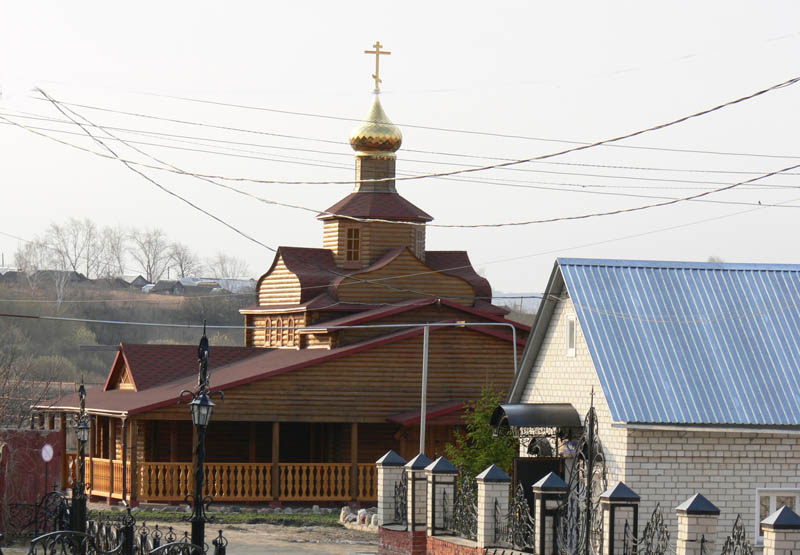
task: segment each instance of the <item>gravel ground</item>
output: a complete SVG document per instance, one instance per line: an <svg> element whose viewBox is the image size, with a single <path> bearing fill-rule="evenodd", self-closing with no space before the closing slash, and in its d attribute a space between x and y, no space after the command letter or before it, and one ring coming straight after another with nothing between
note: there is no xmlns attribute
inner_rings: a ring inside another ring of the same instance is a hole
<svg viewBox="0 0 800 555"><path fill-rule="evenodd" d="M265 553L280 553L288 555L330 554L341 555L355 555L378 554L378 534L350 530L340 527L312 526L304 527L284 526L269 524L226 524L221 526L229 542L227 553L234 555L253 555ZM183 531L188 529L188 524L184 522L159 522L159 527L163 529L171 526L182 535ZM25 554L28 550L23 546L3 547L4 554L11 555ZM213 539L217 529L211 526L207 530L207 538Z"/></svg>

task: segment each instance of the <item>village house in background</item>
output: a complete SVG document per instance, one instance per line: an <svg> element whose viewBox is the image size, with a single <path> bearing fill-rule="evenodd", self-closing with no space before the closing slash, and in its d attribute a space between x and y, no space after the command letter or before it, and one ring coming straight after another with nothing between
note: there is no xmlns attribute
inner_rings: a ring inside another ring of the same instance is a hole
<svg viewBox="0 0 800 555"><path fill-rule="evenodd" d="M552 437L537 438L534 427L551 425L537 417L536 408L549 403L567 403L585 415L593 398L599 422L599 437L605 450L609 484L619 479L641 496L641 511L648 516L659 502L673 528L676 520L672 508L699 491L723 511L718 532L727 534L737 514L741 514L749 537L760 544L764 533L758 523L784 505L796 511L800 505L800 277L799 265L695 263L577 259L561 258L557 260L508 401L496 414L521 430L531 432L522 446L522 456L542 454L542 444L552 443ZM547 455L560 455L552 444Z"/></svg>
<svg viewBox="0 0 800 555"><path fill-rule="evenodd" d="M240 311L247 326L243 347L212 347L209 361L211 390L226 392L224 401L217 404L207 438L207 485L215 501L374 501L377 494L375 460L391 448L410 458L418 453L424 323L438 323L430 328L425 452L432 457L441 454L460 422L465 402L479 397L484 387L506 392L513 380L517 359L530 328L503 318L508 310L492 304L491 284L475 272L465 251L427 251L425 223L433 218L398 194L395 185L395 153L401 145L401 132L386 116L377 93L366 119L349 137L356 154L356 184L354 191L317 217L323 222L323 248L279 247L272 265L256 284L257 303ZM196 348L192 346L122 344L104 387L88 390L86 403L93 421L87 479L93 496L140 501L182 501L191 488L192 428L188 407L178 404L179 393L196 385ZM76 395L40 404L38 411L61 415L61 420L78 409ZM64 477L72 471L73 456L69 454ZM179 282L162 287L165 293L176 289Z"/></svg>

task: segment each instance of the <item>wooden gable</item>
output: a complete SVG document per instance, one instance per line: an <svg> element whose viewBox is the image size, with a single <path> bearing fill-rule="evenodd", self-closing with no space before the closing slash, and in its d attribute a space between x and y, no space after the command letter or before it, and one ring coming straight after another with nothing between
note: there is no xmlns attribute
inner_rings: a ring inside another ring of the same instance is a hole
<svg viewBox="0 0 800 555"><path fill-rule="evenodd" d="M401 250L394 258L383 264L379 264L370 269L337 280L336 288L338 299L343 302L393 303L409 299L437 297L446 298L456 303L471 307L476 299L473 287L464 279L435 271L420 260L407 248Z"/></svg>
<svg viewBox="0 0 800 555"><path fill-rule="evenodd" d="M286 265L282 255L278 254L272 266L266 275L259 280L258 289L258 304L262 306L267 305L276 305L299 304L301 300L301 282L297 275L289 269Z"/></svg>
<svg viewBox="0 0 800 555"><path fill-rule="evenodd" d="M111 368L104 389L105 391L112 390L129 390L138 391L135 383L133 379L127 361L120 347Z"/></svg>

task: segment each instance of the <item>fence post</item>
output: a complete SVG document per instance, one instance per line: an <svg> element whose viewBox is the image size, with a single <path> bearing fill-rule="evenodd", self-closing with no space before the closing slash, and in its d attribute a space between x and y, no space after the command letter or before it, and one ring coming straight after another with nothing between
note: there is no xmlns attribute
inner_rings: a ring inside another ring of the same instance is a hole
<svg viewBox="0 0 800 555"><path fill-rule="evenodd" d="M676 540L676 555L701 555L702 542L713 543L716 536L720 509L701 494L697 493L679 505L676 509L678 524L678 532Z"/></svg>
<svg viewBox="0 0 800 555"><path fill-rule="evenodd" d="M617 510L623 508L632 508L632 538L634 545L632 552L636 551L635 543L638 538L638 507L641 497L622 482L618 482L615 486L611 487L600 495L600 501L603 513L603 555L622 555L622 543L624 539L624 527L616 527Z"/></svg>
<svg viewBox="0 0 800 555"><path fill-rule="evenodd" d="M562 499L568 493L568 484L554 472L550 472L531 486L534 494L534 521L536 525L536 555L551 555L557 552L556 539L556 529L558 518L558 507ZM549 516L551 525L548 530L546 522ZM548 549L548 543L552 546Z"/></svg>
<svg viewBox="0 0 800 555"><path fill-rule="evenodd" d="M481 549L491 546L495 543L496 529L501 523L496 519L506 519L509 507L510 487L511 478L501 469L493 464L477 475L478 497L477 518L478 522L477 533L477 547Z"/></svg>
<svg viewBox="0 0 800 555"><path fill-rule="evenodd" d="M424 469L427 480L427 536L435 535L437 529L442 530L451 526L451 522L446 521L445 515L453 516L453 504L455 493L455 486L458 469L444 457L442 455Z"/></svg>
<svg viewBox="0 0 800 555"><path fill-rule="evenodd" d="M408 481L408 493L407 497L408 509L407 513L408 517L408 530L414 532L417 526L425 526L425 522L427 509L427 487L424 470L432 461L425 454L420 453L408 462L404 467L407 473Z"/></svg>
<svg viewBox="0 0 800 555"><path fill-rule="evenodd" d="M764 542L763 555L787 555L800 553L800 516L785 505L761 522L764 538Z"/></svg>
<svg viewBox="0 0 800 555"><path fill-rule="evenodd" d="M379 525L383 525L394 521L395 508L395 484L399 482L404 471L403 467L407 461L394 451L390 450L376 461L377 472L378 506L378 517Z"/></svg>

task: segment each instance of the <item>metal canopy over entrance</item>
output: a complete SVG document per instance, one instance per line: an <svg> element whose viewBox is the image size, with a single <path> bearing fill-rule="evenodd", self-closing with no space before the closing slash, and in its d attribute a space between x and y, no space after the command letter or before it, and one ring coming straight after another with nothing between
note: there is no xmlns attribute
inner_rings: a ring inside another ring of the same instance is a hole
<svg viewBox="0 0 800 555"><path fill-rule="evenodd" d="M495 408L491 418L491 424L497 433L503 428L559 428L563 429L572 428L582 428L581 418L575 408L570 403L538 403L532 404L520 403L518 404L502 404Z"/></svg>

